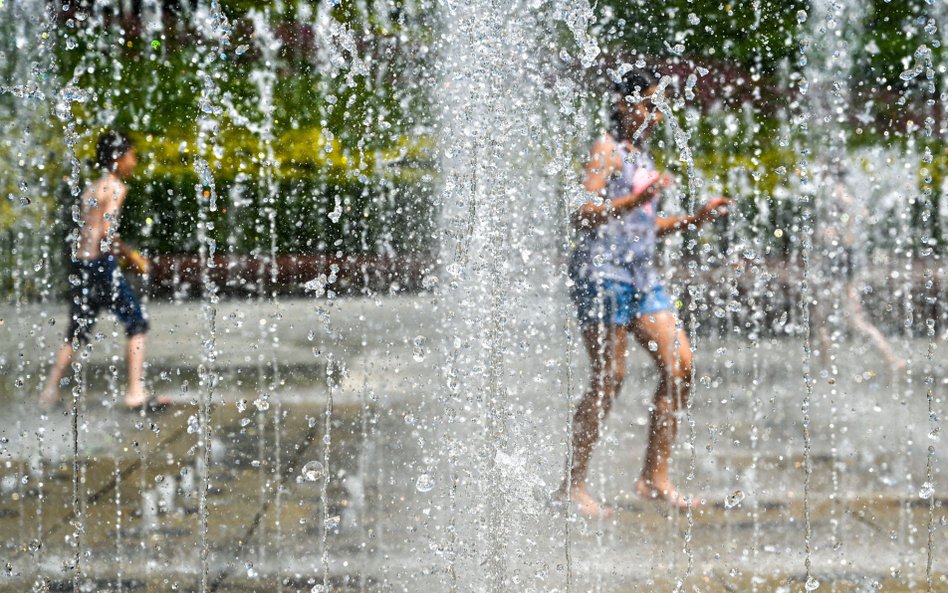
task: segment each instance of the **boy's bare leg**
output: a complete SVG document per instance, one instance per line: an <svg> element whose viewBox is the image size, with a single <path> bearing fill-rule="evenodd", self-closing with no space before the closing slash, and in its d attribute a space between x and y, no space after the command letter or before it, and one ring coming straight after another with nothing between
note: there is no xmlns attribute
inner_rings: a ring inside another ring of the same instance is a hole
<svg viewBox="0 0 948 593"><path fill-rule="evenodd" d="M56 353L54 363L50 370L39 400L40 408L47 411L60 401L59 389L61 380L72 359L73 353L73 346L68 342L64 342Z"/></svg>
<svg viewBox="0 0 948 593"><path fill-rule="evenodd" d="M144 372L145 334L138 334L128 338L127 347L128 383L125 401L125 405L131 408L144 404L148 398L144 386Z"/></svg>
<svg viewBox="0 0 948 593"><path fill-rule="evenodd" d="M600 517L608 515L610 511L589 494L586 482L589 460L600 433L601 424L610 410L623 382L627 347L627 328L602 325L584 330L583 337L592 368L590 389L585 393L574 414L572 465L568 482L564 481L559 497L565 498L568 489L570 500L575 504L582 515L589 517Z"/></svg>
<svg viewBox="0 0 948 593"><path fill-rule="evenodd" d="M687 336L678 328L674 314L668 311L638 317L634 326L635 337L652 357L660 373L660 379L650 417L649 434L644 466L641 477L635 485L636 492L644 498L663 500L681 509L688 508L688 501L674 486L668 476L668 465L677 430L676 413L680 405L686 404L692 379L691 352ZM693 508L697 506L697 500L692 500L691 504ZM649 342L654 343L650 349Z"/></svg>

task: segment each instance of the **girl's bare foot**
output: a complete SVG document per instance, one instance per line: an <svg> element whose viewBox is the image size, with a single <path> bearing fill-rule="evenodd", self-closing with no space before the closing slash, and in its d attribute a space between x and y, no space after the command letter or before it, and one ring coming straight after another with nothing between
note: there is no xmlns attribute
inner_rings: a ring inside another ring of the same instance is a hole
<svg viewBox="0 0 948 593"><path fill-rule="evenodd" d="M640 478L635 485L635 491L638 495L647 500L664 502L669 504L681 511L698 508L701 504L697 499L687 497L678 492L670 482L666 480L661 482Z"/></svg>
<svg viewBox="0 0 948 593"><path fill-rule="evenodd" d="M607 505L600 503L588 493L585 485L580 485L571 487L568 496L566 491L561 489L554 496L555 500L562 503L570 502L583 517L590 519L602 519L611 517L614 513L614 509Z"/></svg>
<svg viewBox="0 0 948 593"><path fill-rule="evenodd" d="M143 393L139 395L128 395L125 399L125 405L128 410L134 412L147 411L160 411L174 404L174 400L169 396L165 396L147 395Z"/></svg>
<svg viewBox="0 0 948 593"><path fill-rule="evenodd" d="M889 365L896 373L901 372L905 370L907 366L907 361L900 357L894 356L887 359Z"/></svg>

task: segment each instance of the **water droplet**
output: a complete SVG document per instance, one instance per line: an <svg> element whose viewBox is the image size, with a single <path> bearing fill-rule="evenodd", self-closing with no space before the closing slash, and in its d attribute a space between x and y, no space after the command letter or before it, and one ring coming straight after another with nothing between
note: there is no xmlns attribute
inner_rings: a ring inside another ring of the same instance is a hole
<svg viewBox="0 0 948 593"><path fill-rule="evenodd" d="M153 50L157 50L161 47L161 42L158 40L152 40L151 42L151 46Z"/></svg>
<svg viewBox="0 0 948 593"><path fill-rule="evenodd" d="M423 278L422 282L422 286L424 290L429 291L434 290L438 285L439 280L437 276L433 275L428 275Z"/></svg>
<svg viewBox="0 0 948 593"><path fill-rule="evenodd" d="M920 69L913 68L908 70L903 71L900 75L900 78L904 81L908 81L913 79L921 73Z"/></svg>
<svg viewBox="0 0 948 593"><path fill-rule="evenodd" d="M807 580L805 584L805 589L808 591L813 591L819 588L820 584L818 580L811 576Z"/></svg>
<svg viewBox="0 0 948 593"><path fill-rule="evenodd" d="M433 478L427 473L422 473L416 481L416 489L420 492L425 493L429 492L434 488L435 482Z"/></svg>
<svg viewBox="0 0 948 593"><path fill-rule="evenodd" d="M322 463L314 460L309 462L304 465L301 471L301 479L310 482L315 482L323 478L324 470Z"/></svg>
<svg viewBox="0 0 948 593"><path fill-rule="evenodd" d="M932 498L934 494L934 485L930 482L924 482L918 492L919 497L926 500Z"/></svg>
<svg viewBox="0 0 948 593"><path fill-rule="evenodd" d="M190 434L195 434L199 432L200 428L198 419L196 415L191 415L188 419L188 425L187 432Z"/></svg>
<svg viewBox="0 0 948 593"><path fill-rule="evenodd" d="M423 362L426 357L426 352L424 348L420 347L415 347L412 354L413 358L416 362Z"/></svg>
<svg viewBox="0 0 948 593"><path fill-rule="evenodd" d="M736 490L731 494L726 497L724 501L724 509L730 509L734 508L740 504L745 498L745 493L741 490Z"/></svg>
<svg viewBox="0 0 948 593"><path fill-rule="evenodd" d="M649 351L654 352L658 351L658 345L656 341L652 340L651 339L648 343L648 347Z"/></svg>

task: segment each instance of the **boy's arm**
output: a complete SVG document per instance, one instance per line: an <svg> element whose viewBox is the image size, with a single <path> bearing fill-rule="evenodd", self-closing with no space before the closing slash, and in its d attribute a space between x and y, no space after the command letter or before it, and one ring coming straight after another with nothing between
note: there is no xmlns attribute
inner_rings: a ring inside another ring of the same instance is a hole
<svg viewBox="0 0 948 593"><path fill-rule="evenodd" d="M124 259L134 266L140 273L145 274L149 271L150 266L149 261L140 254L140 252L132 248L125 243L117 236L113 236L112 243L113 253Z"/></svg>
<svg viewBox="0 0 948 593"><path fill-rule="evenodd" d="M112 236L113 252L134 266L140 273L145 274L148 272L150 266L148 260L143 257L139 252L126 244L116 232ZM127 186L121 182L116 182L115 186L111 188L112 194L115 200L114 211L116 213L115 220L111 221L110 226L114 226L117 231L127 193Z"/></svg>

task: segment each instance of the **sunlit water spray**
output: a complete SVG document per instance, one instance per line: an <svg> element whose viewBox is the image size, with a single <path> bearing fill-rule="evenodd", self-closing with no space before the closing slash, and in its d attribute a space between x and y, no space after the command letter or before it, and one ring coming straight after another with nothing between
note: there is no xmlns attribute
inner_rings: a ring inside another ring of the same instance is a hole
<svg viewBox="0 0 948 593"><path fill-rule="evenodd" d="M308 585L333 589L346 573L358 573L358 587L366 591L396 585L403 575L425 576L433 564L444 590L545 590L554 586L568 591L580 580L599 592L611 590L609 571L599 567L620 566L611 553L630 537L645 537L655 524L643 513L617 526L608 522L585 522L546 510L549 492L558 487L567 457L572 404L582 381L584 358L565 302L565 280L560 274L569 213L583 199L574 170L592 135L581 112L589 98L583 77L600 78L603 73L588 71L597 50L591 33L592 9L580 3L525 3L511 6L485 2L439 4L436 62L427 75L416 79L435 105L440 118L437 155L442 175L439 271L427 275L422 296L373 297L378 310L395 311L397 298L412 299L432 317L442 319L440 330L406 330L408 338L343 319L330 339L308 339L321 350L329 389L315 404L302 395L303 406L316 406L314 422L325 439L310 447L302 460L317 463L285 467L311 484L319 512L305 520L322 526L309 532L308 557L291 559L297 525L281 523L284 462L280 455L299 443L288 443L291 422L284 423L279 356L290 324L253 310L271 304L292 305L292 298L275 302L276 266L262 267L253 298L240 305L240 314L263 322L246 341L254 343L258 364L256 399L272 405L259 413L258 470L251 486L219 484L220 464L208 451L222 434L212 434L210 410L218 395L229 396L214 368L220 336L214 255L225 251L208 224L224 224L212 207L221 183L215 162L230 157L216 146L221 126L247 129L260 155L260 176L244 176L232 185L231 197L258 192L264 197L257 210L249 215L272 233L256 240L256 257L277 260L274 238L280 215L274 198L284 188L278 181L282 165L274 158L275 124L269 111L279 64L267 15L258 11L247 19L257 34L248 45L258 59L251 85L258 110L236 101L230 104L214 85L218 75L228 76L236 56L251 50L227 46L214 27L226 26L208 3L193 11L185 8L183 29L198 23L202 39L194 66L199 78L196 97L202 271L205 279L200 408L193 424L202 446L196 464L202 589L227 589L223 576L209 584L207 575L226 575L228 580L279 587L305 572ZM799 378L773 379L782 370L797 372L802 355L811 363L810 442L802 450L814 483L807 489L807 504L814 516L811 589L818 580L836 584L832 570L823 571L826 560L853 560L848 548L858 527L843 522L847 480L856 481L836 468L864 441L843 430L857 423L841 404L851 396L826 385L846 381L846 367L822 377L815 336L811 348L798 357L802 326L818 326L807 296L778 320L770 320L768 308L787 304L768 294L771 277L760 232L772 233L767 208L797 199L797 193L776 195L764 203L753 221L733 215L722 262L753 265L751 298L741 303L736 272L724 272L707 288L688 288L696 318L689 327L693 344L712 344L715 330L750 338L773 331L787 335L765 351L754 338L752 371L746 376L738 366L729 374L717 366L731 362L732 349L712 357L702 349L696 376L708 380L695 386L693 400L700 406L691 418L687 409L689 468L681 474L704 474L688 482L724 511L724 536L711 544L699 539L717 508L691 517L671 516L648 544L675 550L671 584L687 591L689 577L712 577L718 565L743 567L741 556L725 557L719 565L707 558L738 546L743 528L740 519L744 505L752 507L755 590L765 590L769 568L757 568L756 561L772 562L775 555L764 496L779 497L778 488L766 481L774 479L774 457L795 460L801 451L796 434L782 433L779 416L799 412ZM907 445L882 444L864 455L868 467L876 464L877 456L896 455L883 470L896 490L902 521L893 531L899 540L891 546L900 557L893 570L909 572L923 542L921 531L915 532L919 499L928 505L926 571L928 589L938 588L938 388L935 313L930 320L915 275L937 284L939 273L923 246L911 264L907 242L896 249L898 321L932 342L925 361L913 359L911 381L893 396L909 405L913 397L927 396L928 414L924 478L918 472L922 456ZM195 477L186 466L177 474L161 468L160 484L139 473L137 492L131 505L123 492L115 490L115 550L120 561L134 556L148 577L162 578L173 569L149 554L151 543L166 536L173 486ZM393 26L388 10L346 26L333 18L333 6L301 4L299 20L312 24L318 49L314 62L329 78L356 82L369 71L384 83L364 45L372 42L369 28ZM13 119L33 134L21 143L25 154L47 111L57 135L66 127L68 166L76 148L87 141L69 126L76 113L102 106L94 125L109 125L116 117L117 91L94 98L78 79L50 90L22 85L2 92L17 97ZM907 235L913 228L899 199L912 189L913 149L924 159L927 146L919 128L914 147L904 156L894 149L848 149L845 140L827 145L849 158L851 169L870 172L852 191L896 213L899 231ZM694 207L703 173L689 144L699 141L702 117L687 101L715 76L696 72L665 84L666 120L674 124L684 109L684 124L672 126L666 149L684 162L686 185L693 185L682 201ZM233 520L207 499L211 486L265 509L275 482L274 529L265 529L234 557L217 556L208 526ZM343 339L361 340L379 360L360 378L358 472L340 477L348 459L336 460L352 435L346 423L347 371L351 356ZM34 268L50 236L33 233L25 217L17 228L14 293L17 315L30 312L24 298L33 281L49 284L49 267ZM124 76L128 71L115 65L122 57L113 42L118 34L106 30L119 4L100 4L83 27L101 37L92 47L112 62L107 76ZM807 94L802 107L821 117L816 99L828 91L821 79L844 77L845 64L825 65L814 42L807 52ZM433 369L430 382L420 373L409 413L392 406L387 381L405 367L398 356ZM754 474L743 473L746 483L734 484L740 463L721 470L714 463L733 451L724 451L729 424L749 433ZM72 485L80 491L73 519L78 527L91 529L81 506L83 465L89 462L81 423L71 427ZM152 55L164 59L161 3L143 2L143 26L147 43L160 42ZM825 184L815 153L824 143L805 139L795 144L813 185ZM378 424L394 413L410 434L411 454L395 448ZM793 244L793 255L804 255L812 264L810 297L821 298L816 267L826 254L814 237L813 245ZM828 488L834 507L831 541L844 546L829 554L820 530L821 497ZM756 185L763 166L747 173L729 171L726 184L737 194L759 192ZM326 298L327 277L315 309L313 326L336 319L340 297ZM625 445L630 441L608 435L597 455L611 465L629 457ZM682 256L713 253L704 236L665 251L672 265ZM337 534L340 518L343 533L356 515L363 542L370 543L351 555ZM930 68L930 53L913 53L903 80L925 79ZM816 4L805 25L817 29L826 22L820 10L844 14L851 5ZM321 216L334 225L346 226L349 203L340 198ZM424 567L397 577L388 571L395 558L417 557ZM418 511L411 527L424 533L422 545L388 516ZM381 109L366 113L365 137L372 141L386 123ZM30 165L20 165L30 190L15 189L16 197L47 187ZM7 368L27 380L17 385L17 397L29 397L29 359ZM833 332L829 353L856 356L843 331ZM99 547L77 542L77 564L95 566ZM38 523L59 519L60 509L47 506L40 487ZM30 486L13 480L23 526ZM787 491L800 486L795 466L775 475ZM603 491L622 490L624 477L599 473ZM79 355L72 385L83 395L87 366ZM0 9L34 16L46 9L37 2ZM829 111L849 106L846 89L833 89ZM786 118L779 133L797 135L801 122ZM143 467L162 462L140 448L136 458ZM52 539L35 557L48 554L48 567L63 555L51 549ZM405 195L384 189L379 200L395 205ZM124 467L115 457L111 472L117 482L125 476ZM690 287L702 281L697 268L683 274ZM786 506L778 515L787 526L798 508ZM186 552L181 573L195 574L194 561ZM709 434L707 452L696 445L695 434ZM371 154L364 139L348 156ZM806 200L826 201L826 191L812 190ZM37 36L55 21L42 21L27 37ZM107 372L110 393L117 396L114 369ZM747 389L754 400L751 408L738 408ZM132 562L119 568L121 574L140 575ZM711 309L719 327L698 320ZM238 223L236 198L225 220ZM394 252L390 238L370 247ZM616 431L635 428L619 414ZM23 459L13 464L17 475L28 473ZM758 115L752 107L743 115L751 126ZM25 163L43 163L43 155L26 155ZM783 557L800 553L798 537ZM91 55L80 57L83 67L99 62ZM126 513L129 506L141 506L141 517ZM765 15L759 4L752 5L759 22ZM704 431L705 413L717 425ZM410 484L411 497L393 485ZM571 537L582 542L583 549L571 549ZM346 174L369 177L369 168ZM832 426L816 411L828 410ZM344 110L345 96L331 98ZM685 90L681 105L674 83ZM338 498L353 505L339 511ZM820 461L828 449L832 466ZM18 74L18 80L30 80L29 72ZM37 213L34 220L45 220L49 213ZM905 330L906 347L915 342ZM337 562L341 557L350 563L345 569Z"/></svg>
<svg viewBox="0 0 948 593"><path fill-rule="evenodd" d="M533 421L563 413L561 380L551 384L534 375L517 376L524 355L550 357L550 369L563 378L568 371L562 351L544 349L538 333L561 335L563 314L550 296L563 287L558 261L564 230L561 222L578 203L576 194L557 195L559 175L572 176L566 146L575 146L580 88L561 72L567 62L574 68L582 61L589 64L598 50L584 29L588 24L585 5L456 2L444 5L441 17L445 37L440 45L440 79L436 93L441 115L439 151L444 175L440 196L445 242L440 256L444 269L440 302L446 358L444 384L437 388L437 425L431 427L438 445L427 452L417 490L449 502L449 508L435 514L449 526L447 535L428 528L436 545L445 547L445 586L450 590L536 590L547 576L561 580L571 568L550 560L549 553L564 557L557 535L541 525L550 492L559 484L548 484L537 471L550 451L562 451L561 435L552 443ZM553 387L548 410L532 410L536 417L525 416L521 397L532 381ZM566 23L577 42L579 57L562 50L565 63L543 57L559 54L555 40L559 19ZM511 321L525 314L535 319L523 335Z"/></svg>
<svg viewBox="0 0 948 593"><path fill-rule="evenodd" d="M208 214L217 211L217 189L210 163L224 158L223 149L216 143L220 125L219 117L223 110L220 104L220 92L213 75L219 71L217 64L226 62L230 51L231 26L217 1L211 0L209 5L199 5L196 20L202 37L203 51L199 65L198 78L201 85L197 119L198 132L195 144L198 153L193 165L199 181L195 187L199 206L197 227L204 297L202 308L206 324L203 338L202 363L200 367L199 440L201 455L201 484L199 498L201 575L200 590L204 593L208 590L210 571L210 548L208 538L209 509L207 496L210 485L210 475L212 440L211 412L218 379L215 363L217 354L216 333L218 292L219 288L211 278L210 271L215 265L214 258L217 246L210 233L214 226Z"/></svg>

